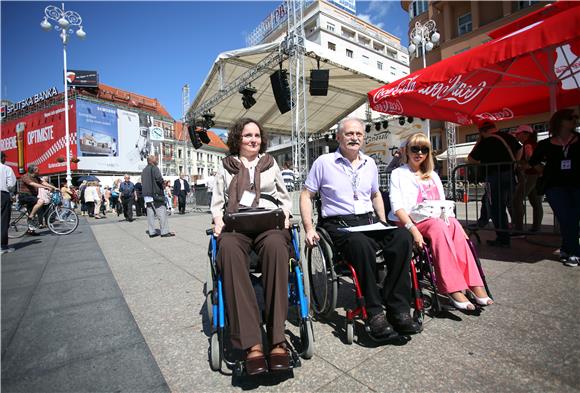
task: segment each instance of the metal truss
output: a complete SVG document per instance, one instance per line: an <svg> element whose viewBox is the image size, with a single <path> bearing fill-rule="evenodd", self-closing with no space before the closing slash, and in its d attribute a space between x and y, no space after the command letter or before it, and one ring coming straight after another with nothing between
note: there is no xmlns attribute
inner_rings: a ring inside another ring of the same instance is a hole
<svg viewBox="0 0 580 393"><path fill-rule="evenodd" d="M456 127L455 123L449 122L445 123L447 138L447 167L448 179L451 180L452 173L457 164L456 143Z"/></svg>
<svg viewBox="0 0 580 393"><path fill-rule="evenodd" d="M188 123L193 122L204 113L233 94L237 94L240 87L246 86L257 79L264 74L270 72L273 66L277 65L283 62L287 56L280 48L278 51L274 51L267 56L252 68L248 70L233 81L229 82L227 86L223 86L220 91L199 105L194 108L196 109L190 108L185 116Z"/></svg>
<svg viewBox="0 0 580 393"><path fill-rule="evenodd" d="M304 63L305 49L305 41L303 23L303 12L304 0L287 0L288 20L288 35L283 45L285 45L284 50L289 54L289 64L290 84L292 103L291 111L292 125L292 150L294 169L297 183L301 186L306 178L309 167L308 163L307 126L307 106L305 90L306 86Z"/></svg>

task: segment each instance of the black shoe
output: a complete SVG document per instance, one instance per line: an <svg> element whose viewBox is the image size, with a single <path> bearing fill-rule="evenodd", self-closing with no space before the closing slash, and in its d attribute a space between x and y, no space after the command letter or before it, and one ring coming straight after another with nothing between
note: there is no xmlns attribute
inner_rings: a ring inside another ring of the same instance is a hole
<svg viewBox="0 0 580 393"><path fill-rule="evenodd" d="M370 328L370 333L375 337L386 337L392 335L394 332L393 328L387 321L384 314L382 312L378 314L368 318L368 324Z"/></svg>
<svg viewBox="0 0 580 393"><path fill-rule="evenodd" d="M169 232L167 233L159 236L164 237L171 237L175 236L175 233Z"/></svg>
<svg viewBox="0 0 580 393"><path fill-rule="evenodd" d="M510 242L508 241L509 242L501 241L496 239L494 240L487 240L487 245L495 247L504 248L510 248L511 246Z"/></svg>
<svg viewBox="0 0 580 393"><path fill-rule="evenodd" d="M401 334L407 335L419 333L423 330L421 325L412 319L409 313L400 313L396 314L388 314L388 322L393 326L394 330Z"/></svg>
<svg viewBox="0 0 580 393"><path fill-rule="evenodd" d="M157 234L149 235L150 238L154 238L155 237L160 236L160 235L156 233Z"/></svg>

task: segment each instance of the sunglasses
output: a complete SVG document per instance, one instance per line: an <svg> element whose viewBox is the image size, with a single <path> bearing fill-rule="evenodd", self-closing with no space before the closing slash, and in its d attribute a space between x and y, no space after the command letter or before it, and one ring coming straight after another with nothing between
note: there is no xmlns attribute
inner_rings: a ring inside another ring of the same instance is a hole
<svg viewBox="0 0 580 393"><path fill-rule="evenodd" d="M425 154L425 155L429 153L430 149L429 147L425 146L419 147L421 146L411 146L410 149L411 152L416 154L420 153Z"/></svg>

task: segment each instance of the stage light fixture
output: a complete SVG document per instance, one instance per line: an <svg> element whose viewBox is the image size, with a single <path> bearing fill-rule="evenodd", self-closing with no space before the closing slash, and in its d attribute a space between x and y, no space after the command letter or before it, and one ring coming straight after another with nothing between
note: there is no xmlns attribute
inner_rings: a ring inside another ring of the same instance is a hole
<svg viewBox="0 0 580 393"><path fill-rule="evenodd" d="M381 129L381 122L376 122L375 125L375 130L378 131Z"/></svg>
<svg viewBox="0 0 580 393"><path fill-rule="evenodd" d="M215 118L215 113L210 112L212 111L206 111L202 116L204 120L203 121L203 128L207 129L212 128L215 124L215 122L213 120L214 116Z"/></svg>
<svg viewBox="0 0 580 393"><path fill-rule="evenodd" d="M203 129L198 132L199 133L199 137L203 144L208 144L212 141L211 140L208 134L208 131L204 129Z"/></svg>
<svg viewBox="0 0 580 393"><path fill-rule="evenodd" d="M203 144L200 139L200 137L197 131L196 132L196 127L197 126L189 124L191 125L188 125L188 131L192 144L195 149L198 149L203 146Z"/></svg>
<svg viewBox="0 0 580 393"><path fill-rule="evenodd" d="M412 123L414 120L414 119L412 116L407 118L408 123Z"/></svg>
<svg viewBox="0 0 580 393"><path fill-rule="evenodd" d="M388 120L384 120L383 119L382 124L383 129L387 129L388 128L388 124L389 124Z"/></svg>
<svg viewBox="0 0 580 393"><path fill-rule="evenodd" d="M405 123L405 117L401 116L398 120L400 125L403 126Z"/></svg>
<svg viewBox="0 0 580 393"><path fill-rule="evenodd" d="M371 125L369 124L367 124L365 128L366 133L370 133L371 131Z"/></svg>
<svg viewBox="0 0 580 393"><path fill-rule="evenodd" d="M257 94L257 89L256 89L250 85L248 86L239 88L239 93L243 94L242 95L242 101L243 107L246 109L250 109L254 104L255 106L256 101L253 96L256 92Z"/></svg>

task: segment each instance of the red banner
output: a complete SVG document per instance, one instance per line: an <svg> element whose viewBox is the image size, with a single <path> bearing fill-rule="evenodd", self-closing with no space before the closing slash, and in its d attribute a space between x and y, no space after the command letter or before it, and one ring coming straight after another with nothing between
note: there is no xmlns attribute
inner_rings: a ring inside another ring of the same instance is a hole
<svg viewBox="0 0 580 393"><path fill-rule="evenodd" d="M66 172L66 140L64 106L60 104L26 116L22 118L5 122L1 128L0 149L6 153L6 165L11 166L17 177L23 175L30 164L38 165L41 175ZM76 104L74 100L69 100L69 122L71 153L71 159L76 158ZM71 170L77 170L76 162L71 162Z"/></svg>

